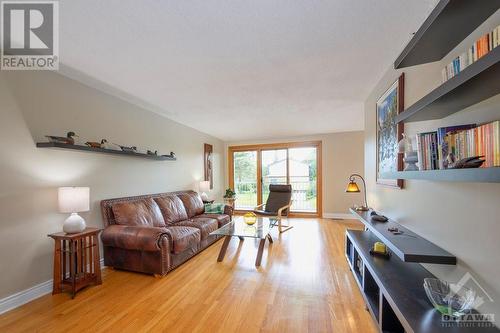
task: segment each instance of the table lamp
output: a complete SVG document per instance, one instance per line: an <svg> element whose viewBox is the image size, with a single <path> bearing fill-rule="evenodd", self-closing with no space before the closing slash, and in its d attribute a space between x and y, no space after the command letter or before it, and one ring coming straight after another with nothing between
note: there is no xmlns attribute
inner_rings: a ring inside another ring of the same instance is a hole
<svg viewBox="0 0 500 333"><path fill-rule="evenodd" d="M82 212L89 211L89 187L59 187L58 192L59 211L62 213L72 213L64 222L62 230L66 233L78 233L84 231L86 227L85 221L82 217L78 215L78 212Z"/></svg>
<svg viewBox="0 0 500 333"><path fill-rule="evenodd" d="M201 181L199 184L199 191L201 192L200 195L203 201L210 201L206 192L209 192L210 188L210 181Z"/></svg>
<svg viewBox="0 0 500 333"><path fill-rule="evenodd" d="M349 178L349 182L346 188L345 192L350 193L357 193L361 192L355 180L355 176L361 179L363 184L364 190L364 205L356 207L357 212L358 211L368 211L369 209L367 205L366 192L366 186L364 178L361 175L357 174L352 174Z"/></svg>

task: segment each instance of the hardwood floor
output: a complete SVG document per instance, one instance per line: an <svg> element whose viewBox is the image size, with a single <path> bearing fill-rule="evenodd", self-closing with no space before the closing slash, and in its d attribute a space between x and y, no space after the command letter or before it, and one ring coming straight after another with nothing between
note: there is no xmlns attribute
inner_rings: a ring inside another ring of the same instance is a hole
<svg viewBox="0 0 500 333"><path fill-rule="evenodd" d="M218 242L185 264L161 279L146 275L109 269L103 269L103 285L91 287L79 292L72 301L69 294L47 295L0 316L0 332L63 332L67 331L116 332L137 332L154 331L177 332L377 332L376 326L365 308L362 298L343 254L345 228L362 229L361 225L354 221L339 221L324 219L290 219L295 228L280 235L275 227L272 233L275 242L265 249L261 267L256 269L254 265L258 242L246 238L241 244L237 238L231 240L224 262L217 263L217 258L222 241Z"/></svg>

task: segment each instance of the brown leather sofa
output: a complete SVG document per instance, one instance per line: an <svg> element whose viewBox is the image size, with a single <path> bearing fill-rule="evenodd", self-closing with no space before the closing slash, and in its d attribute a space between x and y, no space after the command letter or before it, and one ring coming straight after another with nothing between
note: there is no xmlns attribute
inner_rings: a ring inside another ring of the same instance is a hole
<svg viewBox="0 0 500 333"><path fill-rule="evenodd" d="M213 231L230 222L232 214L231 206L226 206L223 214L205 214L203 203L198 193L191 191L176 192L102 200L101 207L105 228L101 235L105 265L120 269L152 274L164 275L212 244L222 237L208 235Z"/></svg>

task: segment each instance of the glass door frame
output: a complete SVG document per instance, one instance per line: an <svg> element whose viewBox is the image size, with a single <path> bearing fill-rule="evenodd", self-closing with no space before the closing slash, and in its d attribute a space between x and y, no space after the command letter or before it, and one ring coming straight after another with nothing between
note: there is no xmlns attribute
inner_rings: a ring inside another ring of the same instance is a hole
<svg viewBox="0 0 500 333"><path fill-rule="evenodd" d="M316 185L317 191L316 212L291 212L290 217L322 217L322 141L306 141L302 142L295 142L281 143L228 146L228 181L229 187L234 188L234 152L251 151L257 151L257 203L262 204L262 150L287 149L287 156L288 158L288 149L291 148L312 147L316 148L316 158L317 170ZM251 210L236 210L236 213L244 213ZM289 180L289 170L287 170L287 179ZM287 158L287 169L289 162Z"/></svg>

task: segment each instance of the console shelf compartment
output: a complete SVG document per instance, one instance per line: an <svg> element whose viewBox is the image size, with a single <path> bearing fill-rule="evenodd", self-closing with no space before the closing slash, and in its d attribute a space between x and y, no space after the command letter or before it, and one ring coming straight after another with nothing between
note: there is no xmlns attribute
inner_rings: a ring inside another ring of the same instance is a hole
<svg viewBox="0 0 500 333"><path fill-rule="evenodd" d="M380 241L372 231L347 230L345 251L349 267L355 272L355 264L348 259L352 256L358 256L362 259L363 271L361 283L358 283L367 307L377 324L380 332L422 332L429 333L440 332L461 333L484 332L500 332L496 327L474 327L462 326L458 323L445 323L450 325L443 329L442 315L433 308L426 295L423 285L424 278L432 278L436 277L419 264L404 262L394 255L388 259L372 256L369 252L375 242Z"/></svg>

